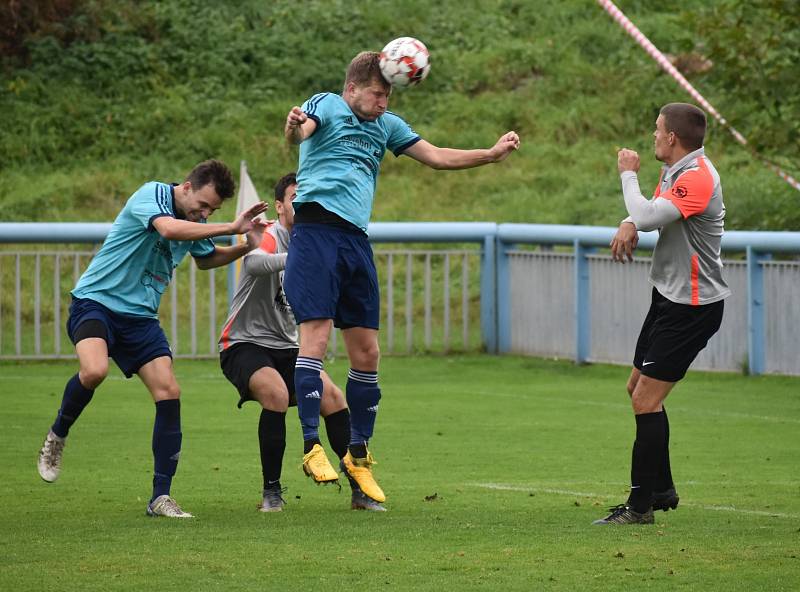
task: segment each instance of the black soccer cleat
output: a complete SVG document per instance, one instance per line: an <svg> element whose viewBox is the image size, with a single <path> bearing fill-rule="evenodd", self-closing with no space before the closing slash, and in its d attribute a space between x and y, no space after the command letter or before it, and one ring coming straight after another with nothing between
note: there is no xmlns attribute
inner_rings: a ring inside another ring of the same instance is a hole
<svg viewBox="0 0 800 592"><path fill-rule="evenodd" d="M645 513L640 513L634 510L629 506L625 504L621 504L608 509L612 512L605 518L594 521L592 524L597 525L616 525L639 524L654 524L653 509L648 509Z"/></svg>
<svg viewBox="0 0 800 592"><path fill-rule="evenodd" d="M671 509L675 510L679 503L679 497L674 487L661 492L654 492L652 508L653 511L663 510L665 512Z"/></svg>

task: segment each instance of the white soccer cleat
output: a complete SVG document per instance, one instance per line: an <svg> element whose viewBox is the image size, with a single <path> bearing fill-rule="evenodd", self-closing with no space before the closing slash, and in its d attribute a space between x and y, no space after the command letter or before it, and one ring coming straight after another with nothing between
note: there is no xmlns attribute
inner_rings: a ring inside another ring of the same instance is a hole
<svg viewBox="0 0 800 592"><path fill-rule="evenodd" d="M146 512L148 516L154 517L185 518L193 518L193 515L182 510L174 499L167 495L161 495L148 504Z"/></svg>
<svg viewBox="0 0 800 592"><path fill-rule="evenodd" d="M50 430L47 435L39 454L37 466L40 477L47 482L55 482L60 473L62 457L66 439L59 437Z"/></svg>

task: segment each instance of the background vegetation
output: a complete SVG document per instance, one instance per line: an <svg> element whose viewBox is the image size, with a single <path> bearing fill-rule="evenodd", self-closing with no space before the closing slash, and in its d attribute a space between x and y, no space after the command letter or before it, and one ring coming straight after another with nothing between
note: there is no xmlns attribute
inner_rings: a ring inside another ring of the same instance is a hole
<svg viewBox="0 0 800 592"><path fill-rule="evenodd" d="M111 220L129 195L146 179L179 180L195 162L214 155L236 168L244 158L263 196L278 175L296 166L296 152L282 144L282 127L286 111L318 90L339 91L347 60L362 49L378 49L395 36L412 35L426 41L434 59L432 73L421 87L392 97L392 107L432 143L462 147L489 146L505 130L516 129L524 139L521 151L501 165L463 172L432 172L406 158L387 157L379 185L373 220L481 220L615 225L623 216L615 167L615 146L628 145L643 153L643 184L655 183L658 165L651 157L651 128L659 105L688 97L592 0L545 2L522 0L363 1L315 0L306 2L239 0L222 3L205 0L44 0L34 3L8 0L0 6L0 114L0 205L5 220ZM618 4L663 51L673 54L690 81L765 155L797 174L800 101L794 87L800 76L800 4L791 0L714 0L701 4L689 1L621 0ZM795 229L800 227L799 195L716 125L712 123L706 147L722 173L730 229Z"/></svg>

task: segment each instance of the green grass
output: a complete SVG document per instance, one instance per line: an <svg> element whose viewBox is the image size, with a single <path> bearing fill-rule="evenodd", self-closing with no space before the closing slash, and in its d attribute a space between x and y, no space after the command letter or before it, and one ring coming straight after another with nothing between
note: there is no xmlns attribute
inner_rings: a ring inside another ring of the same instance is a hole
<svg viewBox="0 0 800 592"><path fill-rule="evenodd" d="M387 492L389 512L379 515L349 511L347 493L311 485L299 471L300 436L294 411L290 411L283 483L289 488L285 513L266 515L256 512L261 483L256 438L257 408L235 409L235 394L213 362L177 361L177 373L183 389L183 455L172 493L197 518L183 523L144 517L151 470L150 443L153 409L141 384L113 372L71 434L61 479L49 486L36 475L34 460L73 363L0 364L4 412L0 415L3 519L0 523L0 590L139 590L352 589L363 590L791 590L800 587L797 432L800 421L800 380L788 378L691 373L669 398L673 466L682 500L678 512L659 513L653 527L603 528L589 526L611 504L624 500L634 425L624 389L627 368L590 366L512 357L470 356L389 358L382 363L383 400L373 445L379 481ZM329 362L328 369L340 384L348 369L345 361Z"/></svg>

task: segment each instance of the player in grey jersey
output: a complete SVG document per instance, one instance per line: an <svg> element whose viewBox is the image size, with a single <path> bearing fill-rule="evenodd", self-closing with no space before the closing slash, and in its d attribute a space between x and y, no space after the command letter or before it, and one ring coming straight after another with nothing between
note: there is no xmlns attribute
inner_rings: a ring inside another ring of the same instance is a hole
<svg viewBox="0 0 800 592"><path fill-rule="evenodd" d="M611 244L612 258L623 263L630 260L638 239L637 230L660 230L653 256L649 280L653 287L651 305L637 341L631 374L627 386L636 420L636 438L633 446L630 495L626 503L613 507L609 515L594 524L653 524L653 510L676 509L679 500L672 478L669 456L669 425L663 402L676 383L682 379L694 359L721 326L724 302L730 291L722 276L721 247L725 209L719 175L705 154L703 144L706 128L706 114L694 105L671 102L660 109L654 134L654 156L665 164L652 199L648 200L642 194L638 183L639 155L628 149L619 150L618 163L625 205L630 216L623 221Z"/></svg>
<svg viewBox="0 0 800 592"><path fill-rule="evenodd" d="M289 232L293 223L293 209L291 203L295 196L297 184L295 174L291 172L280 179L275 188L275 204L278 220L268 225L259 249L252 250L243 261L238 285L219 341L220 361L225 376L237 389L240 395L239 408L247 401L257 401L262 407L258 430L263 482L263 498L259 509L264 512L281 511L285 503L280 479L286 442L285 416L289 405L295 405L294 371L298 352L298 333L294 317L283 290L283 276L289 244ZM333 449L340 458L346 454L350 436L349 413L341 390L323 373L323 389L321 395L321 414L325 420L328 438ZM380 510L384 508L354 489L351 505L357 509ZM314 455L305 462L313 462L321 455ZM338 477L334 472L331 482Z"/></svg>

